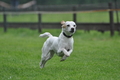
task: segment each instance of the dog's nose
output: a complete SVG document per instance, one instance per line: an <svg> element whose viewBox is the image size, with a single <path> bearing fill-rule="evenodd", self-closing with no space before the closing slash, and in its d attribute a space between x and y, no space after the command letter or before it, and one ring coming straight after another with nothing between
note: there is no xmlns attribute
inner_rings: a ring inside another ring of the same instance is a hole
<svg viewBox="0 0 120 80"><path fill-rule="evenodd" d="M73 33L74 32L74 28L71 28L71 31L69 32Z"/></svg>

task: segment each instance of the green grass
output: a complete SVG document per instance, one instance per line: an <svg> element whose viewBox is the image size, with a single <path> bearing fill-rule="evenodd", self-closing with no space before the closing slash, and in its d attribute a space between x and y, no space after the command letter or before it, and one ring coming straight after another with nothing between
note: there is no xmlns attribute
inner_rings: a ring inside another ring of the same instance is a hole
<svg viewBox="0 0 120 80"><path fill-rule="evenodd" d="M39 64L41 53L41 48L46 38L38 38L39 34L37 30L23 29L8 29L8 33L4 33L2 28L0 28L0 80L119 80L120 78L120 37L116 31L114 37L110 37L110 33L106 32L103 34L99 32L95 31L91 31L90 33L86 33L83 31L79 30L75 33L74 38L75 41L74 46L74 50L70 57L65 61L64 62L60 62L60 58L59 57L55 55L52 59L48 61L45 67L46 68L41 69L39 68ZM47 31L51 33L56 36L58 36L61 31L62 30L56 29L43 29L43 32Z"/></svg>
<svg viewBox="0 0 120 80"><path fill-rule="evenodd" d="M109 21L109 13L107 12L91 12L89 13L78 13L77 16L77 22L87 23L85 22L92 23L96 23L94 22L101 23L108 23ZM38 15L36 14L26 14L12 15L8 14L10 15L7 15L7 21L10 22L38 22ZM61 20L66 20L64 21L69 20L73 20L72 14L42 14L42 22L61 22ZM118 22L115 20L117 20L116 17L116 13L114 13L114 22ZM0 22L3 22L3 17L4 16L0 15ZM119 14L117 14L120 15L120 13L119 11ZM119 20L120 18L120 16L119 16Z"/></svg>

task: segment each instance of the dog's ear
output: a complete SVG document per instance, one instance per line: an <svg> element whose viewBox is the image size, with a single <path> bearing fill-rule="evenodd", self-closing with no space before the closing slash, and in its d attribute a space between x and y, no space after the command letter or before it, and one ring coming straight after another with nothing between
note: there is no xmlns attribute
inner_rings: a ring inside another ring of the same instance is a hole
<svg viewBox="0 0 120 80"><path fill-rule="evenodd" d="M65 22L66 21L61 21L62 27L63 28L65 28L66 27Z"/></svg>
<svg viewBox="0 0 120 80"><path fill-rule="evenodd" d="M62 23L64 26L65 22L66 21L61 21L61 25Z"/></svg>

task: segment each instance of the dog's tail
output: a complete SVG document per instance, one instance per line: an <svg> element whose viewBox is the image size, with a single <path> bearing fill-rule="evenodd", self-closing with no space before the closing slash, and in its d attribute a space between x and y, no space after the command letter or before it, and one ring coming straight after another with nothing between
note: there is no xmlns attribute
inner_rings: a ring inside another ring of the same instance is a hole
<svg viewBox="0 0 120 80"><path fill-rule="evenodd" d="M45 33L39 35L39 37L51 37L52 36L49 32L45 32Z"/></svg>

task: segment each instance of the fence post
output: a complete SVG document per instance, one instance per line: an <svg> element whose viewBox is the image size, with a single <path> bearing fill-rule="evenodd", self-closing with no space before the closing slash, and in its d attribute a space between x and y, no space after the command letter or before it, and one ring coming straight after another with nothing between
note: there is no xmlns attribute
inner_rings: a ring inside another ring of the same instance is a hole
<svg viewBox="0 0 120 80"><path fill-rule="evenodd" d="M76 13L73 13L73 21L76 22ZM73 6L73 11L76 11L76 6Z"/></svg>
<svg viewBox="0 0 120 80"><path fill-rule="evenodd" d="M5 8L3 8L3 22L4 28L4 32L7 32L7 14L5 12Z"/></svg>
<svg viewBox="0 0 120 80"><path fill-rule="evenodd" d="M113 15L113 11L109 11L110 23L110 35L113 36L114 34L114 24ZM109 5L109 9L112 9L112 3L107 4Z"/></svg>
<svg viewBox="0 0 120 80"><path fill-rule="evenodd" d="M119 21L119 15L117 10L116 11L116 16L117 20L118 30L119 36L120 34L120 29L119 24L120 26ZM114 0L115 4L115 9L118 9L117 6L117 0Z"/></svg>
<svg viewBox="0 0 120 80"><path fill-rule="evenodd" d="M42 32L42 30L41 25L42 27L41 22L41 15L42 14L38 13L38 32Z"/></svg>

